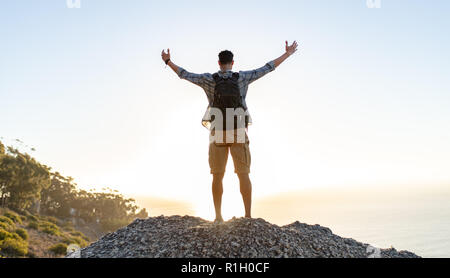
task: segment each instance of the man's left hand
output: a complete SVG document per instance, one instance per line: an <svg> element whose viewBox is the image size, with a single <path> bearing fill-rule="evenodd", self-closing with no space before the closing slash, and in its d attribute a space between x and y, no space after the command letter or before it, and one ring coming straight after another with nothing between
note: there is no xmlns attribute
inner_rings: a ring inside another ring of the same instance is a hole
<svg viewBox="0 0 450 278"><path fill-rule="evenodd" d="M170 59L170 49L167 49L167 53L165 53L165 50L162 50L161 57L162 55L162 59L164 62L168 60L166 59Z"/></svg>

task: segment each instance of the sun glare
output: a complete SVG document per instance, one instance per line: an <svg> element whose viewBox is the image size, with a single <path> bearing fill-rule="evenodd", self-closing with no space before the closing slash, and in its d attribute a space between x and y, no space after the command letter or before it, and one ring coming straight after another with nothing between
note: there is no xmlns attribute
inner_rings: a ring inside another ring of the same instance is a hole
<svg viewBox="0 0 450 278"><path fill-rule="evenodd" d="M239 184L237 178L233 172L233 174L229 173L233 171L232 165L231 167L227 167L227 172L224 178L223 183L222 210L222 216L224 220L228 220L234 217L243 217L245 213L243 202L239 188ZM196 200L194 205L195 215L202 218L209 220L215 220L214 206L212 196L209 197L202 200Z"/></svg>

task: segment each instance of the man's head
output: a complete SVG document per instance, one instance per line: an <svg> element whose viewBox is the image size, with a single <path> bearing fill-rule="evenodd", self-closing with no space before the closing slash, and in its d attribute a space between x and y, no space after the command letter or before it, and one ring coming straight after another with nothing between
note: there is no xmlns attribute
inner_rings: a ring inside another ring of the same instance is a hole
<svg viewBox="0 0 450 278"><path fill-rule="evenodd" d="M231 70L234 63L234 62L233 58L234 56L232 52L228 50L225 50L219 53L219 60L218 62L221 70Z"/></svg>

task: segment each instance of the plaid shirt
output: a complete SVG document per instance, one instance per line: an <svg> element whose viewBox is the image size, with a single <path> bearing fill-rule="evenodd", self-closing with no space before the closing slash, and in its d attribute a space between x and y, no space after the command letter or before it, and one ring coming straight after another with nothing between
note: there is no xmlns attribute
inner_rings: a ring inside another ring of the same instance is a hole
<svg viewBox="0 0 450 278"><path fill-rule="evenodd" d="M210 118L210 107L212 104L214 93L215 86L215 82L213 78L211 73L207 73L199 74L193 73L186 71L183 67L178 67L178 73L179 78L187 80L201 87L205 92L208 99L209 104L202 121L204 126L207 127L207 123ZM245 101L249 85L254 81L262 77L275 69L274 61L270 61L262 67L254 70L246 71L239 71L239 75L238 84L243 104L247 106ZM224 77L230 77L234 73L230 70L226 71L218 71L219 76ZM251 118L249 114L249 123L251 123Z"/></svg>

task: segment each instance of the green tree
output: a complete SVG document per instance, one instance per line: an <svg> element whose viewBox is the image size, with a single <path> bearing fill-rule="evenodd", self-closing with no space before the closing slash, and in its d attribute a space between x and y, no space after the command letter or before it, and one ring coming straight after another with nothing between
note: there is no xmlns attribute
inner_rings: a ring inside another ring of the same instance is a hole
<svg viewBox="0 0 450 278"><path fill-rule="evenodd" d="M64 177L57 172L55 173L51 173L51 183L49 187L42 189L41 194L41 204L40 202L41 213L58 217L63 218L70 217L70 210L73 206L74 201L76 198L76 186L73 182L73 178L69 177Z"/></svg>
<svg viewBox="0 0 450 278"><path fill-rule="evenodd" d="M2 206L6 205L10 208L18 210L23 210L28 208L36 201L40 199L40 193L43 188L47 188L50 184L50 168L41 164L29 155L20 153L18 150L8 146L8 152L2 156L0 163L0 195L2 202Z"/></svg>
<svg viewBox="0 0 450 278"><path fill-rule="evenodd" d="M145 218L149 215L145 209L139 210L134 199L126 198L117 191L107 188L100 192L79 190L71 177L65 177L57 172L51 173L51 168L41 164L29 155L11 147L6 148L0 141L0 204L15 210L22 210L29 209L32 204L39 202L42 214L51 215L60 218L74 217L90 222L97 222L108 230L112 230L127 224L136 218Z"/></svg>
<svg viewBox="0 0 450 278"><path fill-rule="evenodd" d="M95 204L94 206L95 199L95 195L92 193L85 190L80 190L76 192L76 196L71 205L75 210L75 214L74 216L82 219L86 221L90 222L95 220Z"/></svg>
<svg viewBox="0 0 450 278"><path fill-rule="evenodd" d="M90 192L82 190L78 191L75 199L73 200L72 207L76 209L76 215L88 222L96 221L109 231L113 230L119 227L127 224L136 218L145 218L149 216L145 209L141 209L138 213L138 207L135 203L135 200L130 198L124 198L124 196L108 188L106 192Z"/></svg>
<svg viewBox="0 0 450 278"><path fill-rule="evenodd" d="M5 147L0 140L0 158L1 160L1 156L5 154Z"/></svg>
<svg viewBox="0 0 450 278"><path fill-rule="evenodd" d="M10 195L9 189L15 181L13 181L14 175L14 158L10 156L6 155L4 145L0 143L0 206L5 208L7 199Z"/></svg>
<svg viewBox="0 0 450 278"><path fill-rule="evenodd" d="M94 214L97 219L104 220L120 219L127 220L131 220L137 217L137 213L138 207L135 203L135 200L131 198L124 198L124 196L120 194L115 193L109 189L109 192L95 193ZM142 215L145 212L141 212Z"/></svg>

